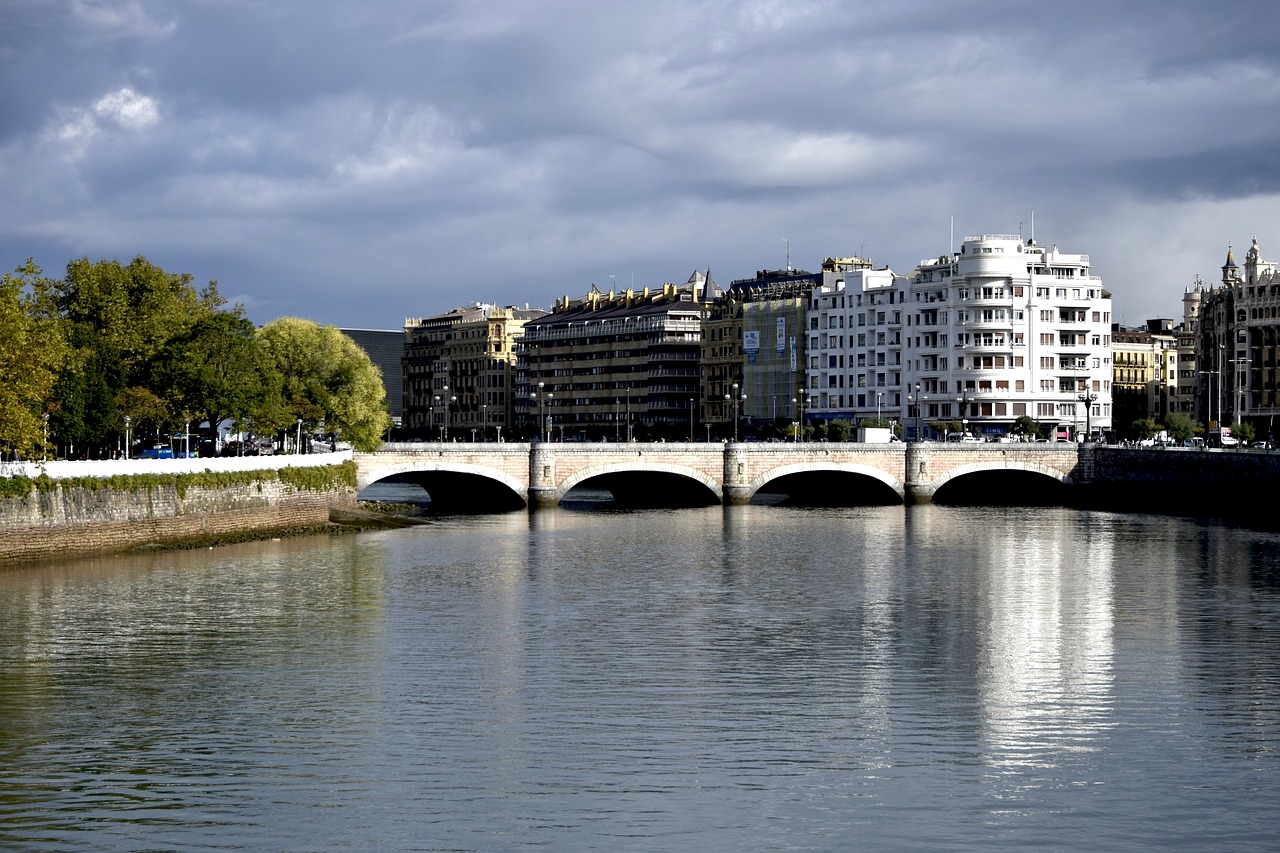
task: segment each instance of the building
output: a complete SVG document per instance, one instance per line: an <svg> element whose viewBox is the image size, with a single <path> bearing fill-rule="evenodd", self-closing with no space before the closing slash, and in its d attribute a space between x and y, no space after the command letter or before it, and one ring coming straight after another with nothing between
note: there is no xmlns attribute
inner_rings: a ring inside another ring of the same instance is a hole
<svg viewBox="0 0 1280 853"><path fill-rule="evenodd" d="M806 320L810 294L823 280L822 274L800 270L759 270L753 279L734 280L720 297L703 302L702 378L700 388L703 421L709 438L713 428L720 437L733 436L735 414L741 430L757 430L765 424L800 423L807 391L805 375Z"/></svg>
<svg viewBox="0 0 1280 853"><path fill-rule="evenodd" d="M402 365L403 404L403 428L411 434L434 440L497 440L511 433L515 415L513 408L517 351L516 345L527 322L547 314L543 309L506 307L477 303L428 318L407 318L404 325Z"/></svg>
<svg viewBox="0 0 1280 853"><path fill-rule="evenodd" d="M396 426L401 426L403 409L402 394L402 360L404 345L404 334L400 330L340 329L343 333L349 337L366 353L381 375L386 393L388 412Z"/></svg>
<svg viewBox="0 0 1280 853"><path fill-rule="evenodd" d="M903 367L904 355L903 321L908 281L888 268L873 269L869 261L824 266L823 282L812 292L808 314L807 419L811 421L845 420L852 426L889 417L896 421L904 403Z"/></svg>
<svg viewBox="0 0 1280 853"><path fill-rule="evenodd" d="M1112 388L1113 421L1117 431L1123 436L1136 421L1147 420L1162 423L1171 411L1170 404L1177 386L1178 352L1173 320L1153 319L1142 329L1127 329L1116 324L1112 328L1111 342L1113 370Z"/></svg>
<svg viewBox="0 0 1280 853"><path fill-rule="evenodd" d="M665 284L659 289L605 293L594 287L584 298L558 300L550 313L526 322L520 345L520 375L516 391L523 435L569 440L689 439L695 428L701 340L701 302L707 290L715 287L708 274L695 273L685 285Z"/></svg>
<svg viewBox="0 0 1280 853"><path fill-rule="evenodd" d="M1091 274L1088 256L1047 249L1019 235L965 236L960 251L921 261L908 277L906 306L902 309L904 347L901 417L910 437L930 437L960 424L963 431L992 439L1017 430L1018 418L1030 417L1055 440L1109 432L1112 426L1110 339L1112 303L1099 278Z"/></svg>
<svg viewBox="0 0 1280 853"><path fill-rule="evenodd" d="M1197 385L1197 417L1205 426L1249 422L1260 437L1274 437L1274 419L1280 404L1280 270L1276 262L1263 260L1258 242L1254 237L1242 268L1237 265L1230 246L1223 266L1220 286L1204 290L1199 305L1199 321L1196 333Z"/></svg>

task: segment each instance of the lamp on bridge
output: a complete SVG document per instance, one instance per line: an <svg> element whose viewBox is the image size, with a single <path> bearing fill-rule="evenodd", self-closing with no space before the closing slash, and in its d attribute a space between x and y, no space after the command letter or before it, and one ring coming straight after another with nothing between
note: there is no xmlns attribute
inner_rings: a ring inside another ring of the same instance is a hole
<svg viewBox="0 0 1280 853"><path fill-rule="evenodd" d="M969 407L968 388L961 388L961 396L957 398L962 425L962 437L968 434L968 421Z"/></svg>
<svg viewBox="0 0 1280 853"><path fill-rule="evenodd" d="M1085 437L1087 441L1091 435L1091 423L1090 419L1091 411L1091 405L1097 398L1096 394L1086 392L1080 394L1077 399L1086 404L1086 424Z"/></svg>
<svg viewBox="0 0 1280 853"><path fill-rule="evenodd" d="M797 397L795 401L798 406L798 420L796 436L796 443L800 442L805 431L805 413L807 389L804 387L797 388Z"/></svg>
<svg viewBox="0 0 1280 853"><path fill-rule="evenodd" d="M125 428L125 439L124 458L131 458L131 417L127 414L124 418Z"/></svg>
<svg viewBox="0 0 1280 853"><path fill-rule="evenodd" d="M733 439L735 443L739 441L739 426L738 422L739 402L745 402L746 397L745 393L739 396L739 386L736 382L731 385L732 393L725 395L726 402L731 403L733 432Z"/></svg>

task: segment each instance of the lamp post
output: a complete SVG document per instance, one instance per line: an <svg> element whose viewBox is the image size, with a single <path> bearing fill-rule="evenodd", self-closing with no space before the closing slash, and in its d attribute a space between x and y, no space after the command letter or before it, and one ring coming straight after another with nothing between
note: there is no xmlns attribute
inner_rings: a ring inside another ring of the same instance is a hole
<svg viewBox="0 0 1280 853"><path fill-rule="evenodd" d="M695 424L694 411L694 398L689 398L689 410L690 414L689 421L689 440L691 444L694 440L694 428Z"/></svg>
<svg viewBox="0 0 1280 853"><path fill-rule="evenodd" d="M736 382L731 385L732 393L725 395L726 401L731 403L733 430L733 439L736 444L739 439L739 433L738 414L740 398L739 397L739 386ZM740 399L745 401L745 394L743 394Z"/></svg>
<svg viewBox="0 0 1280 853"><path fill-rule="evenodd" d="M626 439L629 444L632 440L632 427L630 419L630 388L628 387L624 390L626 391L625 406L625 417Z"/></svg>
<svg viewBox="0 0 1280 853"><path fill-rule="evenodd" d="M1096 394L1086 392L1079 395L1077 399L1086 404L1086 424L1085 437L1087 441L1091 434L1091 405L1097 398Z"/></svg>
<svg viewBox="0 0 1280 853"><path fill-rule="evenodd" d="M301 431L302 419L298 417L297 421L296 444L295 453L300 454L302 453Z"/></svg>
<svg viewBox="0 0 1280 853"><path fill-rule="evenodd" d="M42 461L47 461L48 433L49 416L48 412L42 413Z"/></svg>
<svg viewBox="0 0 1280 853"><path fill-rule="evenodd" d="M876 392L877 417L876 420L877 427L881 426L881 407L883 396L883 392Z"/></svg>
<svg viewBox="0 0 1280 853"><path fill-rule="evenodd" d="M968 389L962 387L961 392L961 396L956 399L959 405L962 425L962 438L969 433L967 431L969 399L968 398Z"/></svg>
<svg viewBox="0 0 1280 853"><path fill-rule="evenodd" d="M805 431L805 413L807 389L803 387L797 388L797 394L799 421L797 431L796 442L800 442Z"/></svg>
<svg viewBox="0 0 1280 853"><path fill-rule="evenodd" d="M124 455L126 459L131 458L131 417L127 414L124 418L125 426L125 451Z"/></svg>
<svg viewBox="0 0 1280 853"><path fill-rule="evenodd" d="M915 438L917 442L923 441L920 429L921 409L921 386L918 382L915 386Z"/></svg>
<svg viewBox="0 0 1280 853"><path fill-rule="evenodd" d="M1201 370L1196 373L1208 376L1208 392L1206 396L1208 408L1208 418L1205 426L1207 430L1214 421L1213 416L1213 379L1215 371ZM1221 414L1219 407L1219 417Z"/></svg>
<svg viewBox="0 0 1280 853"><path fill-rule="evenodd" d="M484 443L487 439L487 404L481 404L482 414L482 425L480 433L481 437L481 442Z"/></svg>
<svg viewBox="0 0 1280 853"><path fill-rule="evenodd" d="M449 394L449 387L446 383L442 388L442 401L444 414L443 421L443 426L441 436L442 441L447 442L448 438L450 407L451 400L457 397L451 398Z"/></svg>

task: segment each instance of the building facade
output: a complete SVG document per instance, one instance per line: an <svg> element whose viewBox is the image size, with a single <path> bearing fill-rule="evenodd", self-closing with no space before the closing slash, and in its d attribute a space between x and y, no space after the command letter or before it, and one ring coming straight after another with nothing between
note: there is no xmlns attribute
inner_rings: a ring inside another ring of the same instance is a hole
<svg viewBox="0 0 1280 853"><path fill-rule="evenodd" d="M1114 426L1123 438L1135 422L1145 420L1163 423L1171 410L1171 402L1176 397L1178 353L1173 320L1151 319L1144 329L1128 329L1113 324L1112 337L1113 382L1112 386Z"/></svg>
<svg viewBox="0 0 1280 853"><path fill-rule="evenodd" d="M1274 438L1275 415L1280 406L1280 271L1276 262L1263 260L1256 237L1246 255L1243 267L1237 265L1230 247L1223 267L1220 286L1203 291L1199 307L1199 320L1196 337L1197 378L1197 417L1206 427L1249 422L1259 437Z"/></svg>
<svg viewBox="0 0 1280 853"><path fill-rule="evenodd" d="M558 301L551 313L526 323L520 346L520 378L516 390L523 433L531 437L566 440L688 439L695 429L699 388L702 301L710 277L696 272L685 285L666 284L655 290L604 293L595 289L582 299Z"/></svg>
<svg viewBox="0 0 1280 853"><path fill-rule="evenodd" d="M514 405L517 347L526 323L547 313L539 308L500 307L479 303L427 318L407 318L405 322L402 367L403 429L411 434L432 440L494 440L510 435L515 416Z"/></svg>
<svg viewBox="0 0 1280 853"><path fill-rule="evenodd" d="M1091 275L1088 256L1046 248L1019 235L965 236L959 252L921 261L908 277L906 303L902 311L904 346L901 418L910 437L931 437L959 422L963 430L980 438L995 438L1016 431L1019 418L1030 417L1053 439L1064 440L1108 433L1112 427L1111 300L1099 277Z"/></svg>
<svg viewBox="0 0 1280 853"><path fill-rule="evenodd" d="M835 267L824 266L823 282L812 292L807 320L807 418L812 422L843 420L854 426L867 421L880 421L887 417L897 420L904 404L904 343L903 328L907 280L887 267L874 270L869 261Z"/></svg>

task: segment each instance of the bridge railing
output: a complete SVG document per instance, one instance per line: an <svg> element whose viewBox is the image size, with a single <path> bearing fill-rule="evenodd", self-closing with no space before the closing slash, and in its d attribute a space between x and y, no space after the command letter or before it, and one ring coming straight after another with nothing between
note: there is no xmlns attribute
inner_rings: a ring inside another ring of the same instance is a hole
<svg viewBox="0 0 1280 853"><path fill-rule="evenodd" d="M10 462L0 463L0 476L7 477L23 476L34 479L43 474L52 479L68 479L78 477L104 478L121 475L197 473L206 471L223 472L270 470L289 467L317 467L336 464L353 458L353 451L346 450L334 452L256 456L172 458L164 459L129 459L64 461L58 460Z"/></svg>

